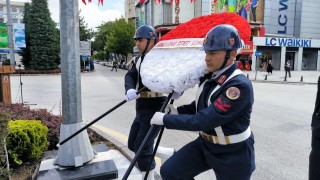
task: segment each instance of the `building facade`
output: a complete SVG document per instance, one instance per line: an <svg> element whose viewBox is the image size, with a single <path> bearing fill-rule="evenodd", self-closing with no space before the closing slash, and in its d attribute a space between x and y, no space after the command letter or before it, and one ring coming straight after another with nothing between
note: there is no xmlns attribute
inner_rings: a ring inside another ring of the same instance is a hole
<svg viewBox="0 0 320 180"><path fill-rule="evenodd" d="M24 9L24 2L18 2L10 1L11 11L11 17L12 23L22 23L23 19ZM6 23L7 21L7 9L6 2L5 0L1 0L0 3L0 23Z"/></svg>
<svg viewBox="0 0 320 180"><path fill-rule="evenodd" d="M319 44L320 38L320 25L317 16L317 12L320 7L320 1L314 0L293 0L295 1L283 0L275 1L269 0L265 0L264 26L266 32L265 37L253 37L254 52L262 52L262 56L260 57L253 56L255 67L260 68L264 68L267 61L271 59L275 70L284 70L284 65L286 61L290 61L292 66L292 70L320 70L320 48Z"/></svg>
<svg viewBox="0 0 320 180"><path fill-rule="evenodd" d="M16 25L23 22L24 8L24 2L18 2L10 1L11 11L11 16L12 24L16 24ZM7 23L7 8L6 1L2 0L0 2L0 23ZM10 59L9 48L0 48L0 62L2 62L7 59ZM20 63L20 60L21 58L18 53L14 53L14 56L17 63ZM15 47L15 52L21 52L21 50L19 48Z"/></svg>
<svg viewBox="0 0 320 180"><path fill-rule="evenodd" d="M127 22L135 22L135 16L136 18L135 9L135 0L125 0L124 4L125 10L125 18Z"/></svg>
<svg viewBox="0 0 320 180"><path fill-rule="evenodd" d="M320 40L320 23L318 23L317 12L320 7L320 1L316 0L217 0L196 0L193 4L188 1L182 1L178 5L175 0L170 5L170 0L161 0L160 4L152 0L146 0L144 4L140 4L139 0L135 0L135 11L136 27L147 24L155 27L160 36L163 35L180 24L188 21L193 18L214 13L219 13L226 12L239 14L250 23L252 35L251 40L243 46L242 53L236 59L246 61L252 57L252 70L266 68L267 60L272 60L273 66L275 70L284 70L284 65L287 60L291 61L292 66L292 70L320 70L320 46L318 45Z"/></svg>

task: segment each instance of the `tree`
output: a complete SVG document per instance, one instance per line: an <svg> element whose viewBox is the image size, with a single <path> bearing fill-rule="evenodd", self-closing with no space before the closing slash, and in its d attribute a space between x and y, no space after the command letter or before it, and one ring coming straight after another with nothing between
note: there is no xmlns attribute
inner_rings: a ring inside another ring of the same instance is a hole
<svg viewBox="0 0 320 180"><path fill-rule="evenodd" d="M88 24L85 22L84 17L83 17L80 15L79 16L79 27L80 41L86 41L91 40L94 35L94 30L93 32L92 28L88 28ZM81 13L81 11L79 11L79 14L82 14Z"/></svg>
<svg viewBox="0 0 320 180"><path fill-rule="evenodd" d="M135 32L135 28L133 24L131 23L127 23L124 18L115 21L112 31L108 36L107 34L107 39L106 43L105 48L108 52L114 52L114 53L123 55L127 57L128 53L132 52L132 49L134 45L134 41L133 37Z"/></svg>
<svg viewBox="0 0 320 180"><path fill-rule="evenodd" d="M24 66L25 69L29 69L30 67L30 35L29 31L31 23L30 14L31 8L31 4L29 3L25 3L25 8L24 12L23 23L25 23L25 32L26 44L26 48L21 48L22 52L23 53L19 53L22 57L21 61Z"/></svg>
<svg viewBox="0 0 320 180"><path fill-rule="evenodd" d="M109 21L108 22L104 22L103 24L98 27L97 26L98 31L95 36L95 38L92 44L92 49L95 51L104 51L104 49L107 39L107 35L108 35L112 32L114 23L115 22Z"/></svg>
<svg viewBox="0 0 320 180"><path fill-rule="evenodd" d="M29 44L30 54L30 69L43 70L58 69L58 60L60 62L59 54L60 50L58 45L59 43L59 36L58 36L54 21L51 18L50 13L48 8L48 4L47 0L32 0L30 14L25 16L28 18L29 22L27 20L28 25L26 25L26 30L29 34L29 40L30 46Z"/></svg>

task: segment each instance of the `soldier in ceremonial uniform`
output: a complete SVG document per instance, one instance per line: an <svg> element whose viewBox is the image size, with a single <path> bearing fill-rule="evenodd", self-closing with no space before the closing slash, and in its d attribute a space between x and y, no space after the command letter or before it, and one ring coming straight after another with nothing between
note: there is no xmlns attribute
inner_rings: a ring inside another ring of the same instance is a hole
<svg viewBox="0 0 320 180"><path fill-rule="evenodd" d="M309 180L319 180L320 178L320 77L319 75L318 83L318 87L315 105L315 108L312 117L312 122L311 127L312 131L312 135L311 148L312 146L311 152L309 158Z"/></svg>
<svg viewBox="0 0 320 180"><path fill-rule="evenodd" d="M137 95L137 89L140 89L144 87L141 80L140 71L141 64L143 63L144 56L154 47L157 42L158 38L154 28L150 26L145 25L138 28L134 37L136 45L139 50L141 57L134 63L132 67L125 76L125 80L126 100L129 101L136 99L136 116L133 122L130 130L128 142L128 146L130 150L136 153L141 145L151 126L150 121L154 113L160 110L162 106L166 99L165 95L147 90ZM137 161L139 167L142 172L143 176L148 169L149 160L153 160L148 177L152 179L154 176L155 161L152 159L153 147L154 140L158 133L160 128L155 129L157 132L152 134L151 140L147 143L144 149L139 157Z"/></svg>
<svg viewBox="0 0 320 180"><path fill-rule="evenodd" d="M201 79L199 88L195 101L188 105L184 105L177 108L168 104L171 114L165 114L157 111L151 120L151 124L163 125L168 129L195 131L200 131L198 138L184 146L179 150L164 163L161 168L161 175L164 180L186 179L190 179L207 170L212 169L215 173L217 180L249 180L255 168L254 139L253 135L250 129L250 119L254 98L252 84L241 71L237 69L237 65L234 61L237 54L237 50L241 47L241 41L238 32L234 26L224 24L212 28L207 34L202 47L206 54L205 58L207 69L210 73Z"/></svg>

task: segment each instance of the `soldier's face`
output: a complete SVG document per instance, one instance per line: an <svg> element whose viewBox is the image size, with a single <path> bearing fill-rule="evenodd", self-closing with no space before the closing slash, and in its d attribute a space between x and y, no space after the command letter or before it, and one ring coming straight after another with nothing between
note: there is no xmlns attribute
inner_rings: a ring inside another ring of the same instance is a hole
<svg viewBox="0 0 320 180"><path fill-rule="evenodd" d="M209 72L213 72L218 71L221 67L224 61L226 55L226 51L207 51L206 54L205 58L207 69ZM233 63L233 61L236 55L236 51L232 51L230 55L230 59L227 62L225 66L226 67Z"/></svg>
<svg viewBox="0 0 320 180"><path fill-rule="evenodd" d="M148 40L149 39L144 38L142 39L136 39L136 45L139 50L140 53L143 53L146 47ZM150 43L146 52L146 53L150 51L154 46L154 40L152 39L150 39Z"/></svg>

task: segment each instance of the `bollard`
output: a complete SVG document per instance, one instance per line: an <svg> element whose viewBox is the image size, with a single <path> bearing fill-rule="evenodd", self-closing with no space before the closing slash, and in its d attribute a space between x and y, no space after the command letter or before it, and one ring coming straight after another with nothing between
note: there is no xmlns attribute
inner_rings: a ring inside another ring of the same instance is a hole
<svg viewBox="0 0 320 180"><path fill-rule="evenodd" d="M303 76L301 76L301 78L300 82L303 82Z"/></svg>
<svg viewBox="0 0 320 180"><path fill-rule="evenodd" d="M249 79L249 74L247 74L247 78Z"/></svg>
<svg viewBox="0 0 320 180"><path fill-rule="evenodd" d="M267 80L267 75L265 75L265 79L263 80Z"/></svg>

